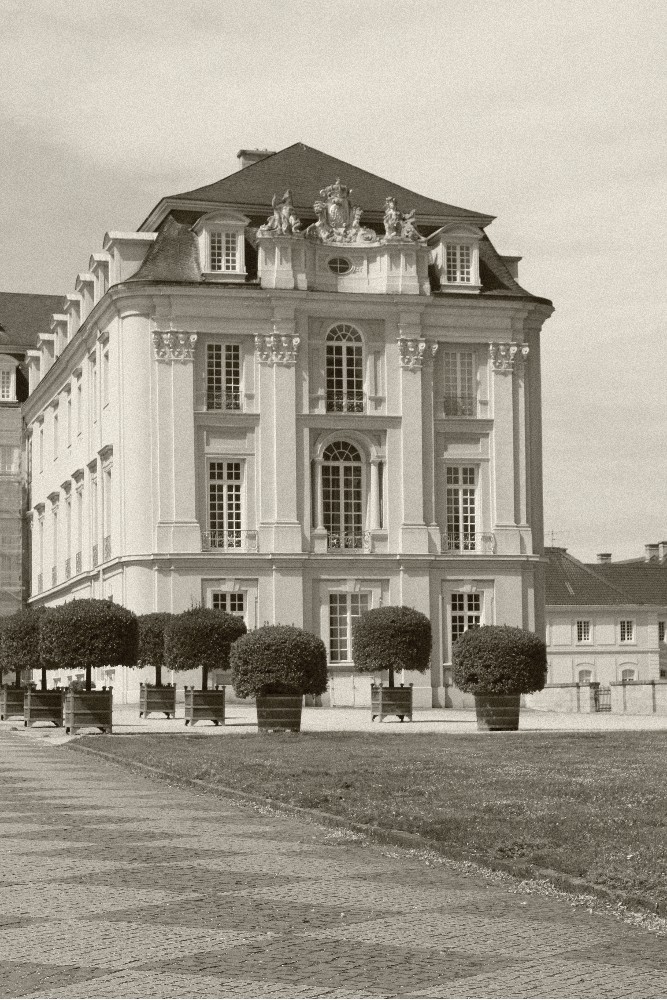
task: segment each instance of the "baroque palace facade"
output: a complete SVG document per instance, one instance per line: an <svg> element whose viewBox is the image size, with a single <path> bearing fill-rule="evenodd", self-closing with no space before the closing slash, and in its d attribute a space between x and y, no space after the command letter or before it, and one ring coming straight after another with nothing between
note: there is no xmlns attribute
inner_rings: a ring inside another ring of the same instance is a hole
<svg viewBox="0 0 667 1000"><path fill-rule="evenodd" d="M356 615L381 604L408 604L427 614L435 626L431 674L414 676L416 706L461 704L450 677L451 645L461 631L480 623L507 623L544 633L540 394L540 331L553 306L517 284L517 258L498 255L485 232L493 217L425 198L300 143L279 152L240 151L241 169L215 184L161 200L136 233L109 232L29 357L30 394L24 408L31 501L32 604L53 605L75 597L112 598L139 613L183 610L195 602L243 615L250 629L265 622L295 623L322 636L329 653L332 704L365 704L369 680L353 675L350 628Z"/></svg>

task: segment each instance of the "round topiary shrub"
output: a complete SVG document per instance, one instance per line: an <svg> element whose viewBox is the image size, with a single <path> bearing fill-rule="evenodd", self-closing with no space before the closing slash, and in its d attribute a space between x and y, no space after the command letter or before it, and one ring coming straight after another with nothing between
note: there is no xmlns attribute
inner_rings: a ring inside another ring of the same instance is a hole
<svg viewBox="0 0 667 1000"><path fill-rule="evenodd" d="M229 670L230 646L247 632L246 626L241 618L218 610L196 607L172 617L165 631L165 665L174 670L181 671L202 668L202 690L207 690L209 670Z"/></svg>
<svg viewBox="0 0 667 1000"><path fill-rule="evenodd" d="M488 625L466 631L454 644L452 659L452 681L460 690L477 695L517 695L541 690L545 686L547 668L546 645L537 635L517 627Z"/></svg>
<svg viewBox="0 0 667 1000"><path fill-rule="evenodd" d="M169 623L173 620L173 615L167 612L155 612L138 616L139 639L137 661L137 666L151 666L155 668L155 685L160 688L162 682L161 670L165 663L165 633Z"/></svg>
<svg viewBox="0 0 667 1000"><path fill-rule="evenodd" d="M20 686L22 673L27 674L29 682L32 670L42 668L42 689L46 691L46 671L42 666L40 657L39 638L40 621L44 614L44 609L23 609L3 618L0 633L0 652L3 670L14 671L16 686Z"/></svg>
<svg viewBox="0 0 667 1000"><path fill-rule="evenodd" d="M428 669L430 661L432 638L431 622L425 615L410 607L389 605L367 611L354 621L352 631L352 657L357 670L369 673L389 672L389 687L394 688L394 670L413 670L422 673Z"/></svg>
<svg viewBox="0 0 667 1000"><path fill-rule="evenodd" d="M326 649L321 639L309 632L293 626L274 625L258 628L237 641L232 648L231 659L234 692L240 697L278 695L321 695L326 691L328 681Z"/></svg>
<svg viewBox="0 0 667 1000"><path fill-rule="evenodd" d="M71 601L48 610L41 618L39 646L42 663L47 669L86 669L86 691L91 691L91 669L107 666L125 665L130 666L136 663L138 647L138 630L137 617L127 608L107 600L86 599Z"/></svg>

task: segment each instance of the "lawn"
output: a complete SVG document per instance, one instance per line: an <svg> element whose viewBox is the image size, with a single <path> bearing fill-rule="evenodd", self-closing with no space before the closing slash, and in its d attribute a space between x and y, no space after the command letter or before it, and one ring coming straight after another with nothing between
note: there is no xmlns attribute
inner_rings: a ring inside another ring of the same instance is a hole
<svg viewBox="0 0 667 1000"><path fill-rule="evenodd" d="M178 734L84 737L83 743L131 761L146 763L170 773L230 787L299 806L320 809L356 821L419 834L438 843L445 854L493 867L494 863L512 861L552 869L654 904L667 913L667 732L459 735L407 734L341 733L250 735L231 738Z"/></svg>

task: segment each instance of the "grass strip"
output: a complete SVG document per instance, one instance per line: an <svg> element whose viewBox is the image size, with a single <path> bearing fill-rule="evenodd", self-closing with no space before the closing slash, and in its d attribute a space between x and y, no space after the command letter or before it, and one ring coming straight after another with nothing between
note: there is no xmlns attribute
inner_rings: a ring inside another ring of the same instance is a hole
<svg viewBox="0 0 667 1000"><path fill-rule="evenodd" d="M231 790L248 797L327 814L349 824L374 827L386 833L420 837L447 856L518 873L548 874L556 884L594 891L665 915L667 911L667 732L644 732L457 735L416 733L342 733L243 735L229 739L198 734L159 734L84 737L69 746L104 751L120 762L148 765L167 777L203 783L210 790Z"/></svg>

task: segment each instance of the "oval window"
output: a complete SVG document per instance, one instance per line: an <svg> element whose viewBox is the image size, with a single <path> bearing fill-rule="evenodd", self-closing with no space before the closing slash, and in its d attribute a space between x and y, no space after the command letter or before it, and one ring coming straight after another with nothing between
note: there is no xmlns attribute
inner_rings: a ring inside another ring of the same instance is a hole
<svg viewBox="0 0 667 1000"><path fill-rule="evenodd" d="M328 260L328 268L335 274L342 275L349 273L352 269L350 261L343 257L335 257Z"/></svg>

